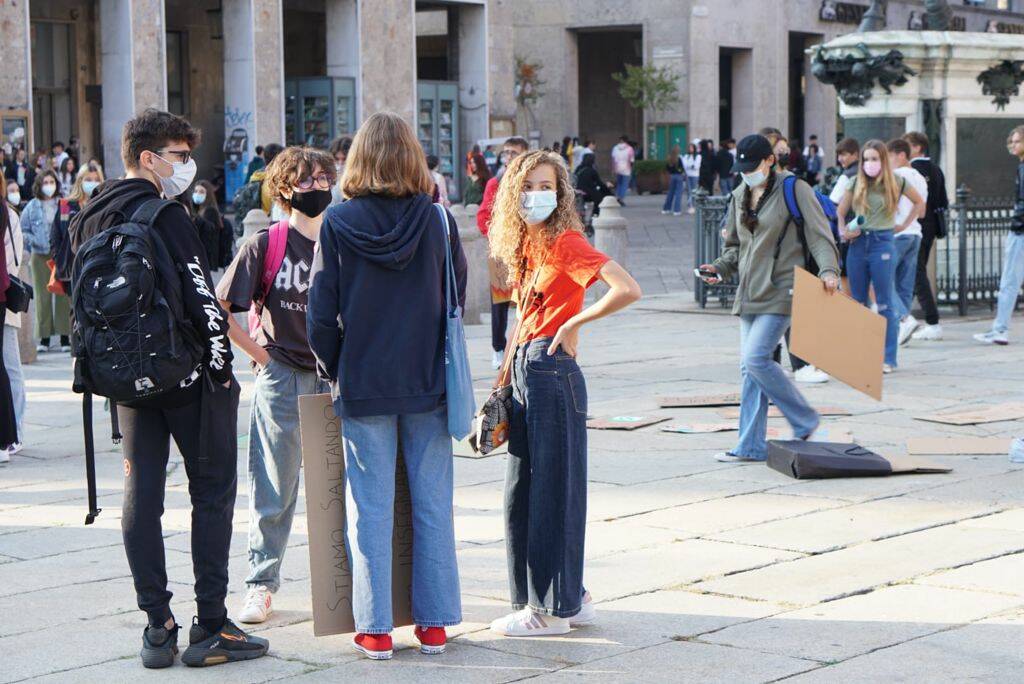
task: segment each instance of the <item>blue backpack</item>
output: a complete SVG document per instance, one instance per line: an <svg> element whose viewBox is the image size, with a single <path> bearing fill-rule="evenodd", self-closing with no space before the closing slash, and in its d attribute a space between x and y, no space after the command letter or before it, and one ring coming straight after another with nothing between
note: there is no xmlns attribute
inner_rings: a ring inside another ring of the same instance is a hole
<svg viewBox="0 0 1024 684"><path fill-rule="evenodd" d="M809 250L804 229L804 220L795 193L795 188L798 178L794 174L785 178L783 182L783 188L784 198L792 220L796 224L799 238L803 252L806 270L815 275L819 274L819 267ZM828 222L837 248L840 243L837 208L829 197L815 190L814 194ZM782 243L787 231L783 230L779 238L775 251L775 257L778 257Z"/></svg>

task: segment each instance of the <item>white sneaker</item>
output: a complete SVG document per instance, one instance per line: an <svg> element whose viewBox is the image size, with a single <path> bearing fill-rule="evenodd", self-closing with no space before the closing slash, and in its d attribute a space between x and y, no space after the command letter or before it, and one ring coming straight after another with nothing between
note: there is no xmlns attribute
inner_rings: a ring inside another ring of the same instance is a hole
<svg viewBox="0 0 1024 684"><path fill-rule="evenodd" d="M7 451L9 455L14 455L22 451L23 447L23 443L15 443L10 446Z"/></svg>
<svg viewBox="0 0 1024 684"><path fill-rule="evenodd" d="M995 344L1003 346L1008 345L1008 337L1006 333L1002 332L989 331L985 333L981 333L973 335L973 339L984 344Z"/></svg>
<svg viewBox="0 0 1024 684"><path fill-rule="evenodd" d="M929 341L938 341L943 339L943 333L941 325L937 324L933 325L926 325L917 330L912 336L912 340Z"/></svg>
<svg viewBox="0 0 1024 684"><path fill-rule="evenodd" d="M262 585L254 585L249 588L243 607L237 616L239 621L245 623L250 624L263 623L272 613L272 594L266 586Z"/></svg>
<svg viewBox="0 0 1024 684"><path fill-rule="evenodd" d="M687 211L688 214L695 214L695 208L691 207L689 207Z"/></svg>
<svg viewBox="0 0 1024 684"><path fill-rule="evenodd" d="M60 351L63 353L68 353L71 351L71 347L69 345L65 345L60 347Z"/></svg>
<svg viewBox="0 0 1024 684"><path fill-rule="evenodd" d="M879 313L879 311L878 306L876 302L872 302L870 306L870 310L871 309L873 313Z"/></svg>
<svg viewBox="0 0 1024 684"><path fill-rule="evenodd" d="M828 374L812 365L807 365L794 372L793 376L795 381L801 383L817 384L827 382L831 378Z"/></svg>
<svg viewBox="0 0 1024 684"><path fill-rule="evenodd" d="M494 351L492 354L492 361L491 365L493 370L499 370L501 367L504 360L504 351Z"/></svg>
<svg viewBox="0 0 1024 684"><path fill-rule="evenodd" d="M727 463L758 462L758 459L736 455L730 452L721 452L714 455L715 460L720 462Z"/></svg>
<svg viewBox="0 0 1024 684"><path fill-rule="evenodd" d="M501 635L511 637L530 637L556 635L562 635L570 632L570 619L540 614L526 608L493 621L489 627L492 632Z"/></svg>
<svg viewBox="0 0 1024 684"><path fill-rule="evenodd" d="M596 621L596 610L590 593L586 592L583 597L583 601L580 612L569 618L570 626L574 627L591 624Z"/></svg>
<svg viewBox="0 0 1024 684"><path fill-rule="evenodd" d="M890 374L894 372L895 371L895 367L889 364L883 364L883 374Z"/></svg>
<svg viewBox="0 0 1024 684"><path fill-rule="evenodd" d="M677 217L682 215L682 212L673 212L673 216L675 216Z"/></svg>
<svg viewBox="0 0 1024 684"><path fill-rule="evenodd" d="M671 213L667 210L662 210L661 213L663 215L668 215Z"/></svg>
<svg viewBox="0 0 1024 684"><path fill-rule="evenodd" d="M49 351L49 347L45 345L40 344L36 346L37 353L46 353Z"/></svg>
<svg viewBox="0 0 1024 684"><path fill-rule="evenodd" d="M916 318L911 315L907 315L899 324L898 339L898 345L905 345L919 326L919 323Z"/></svg>
<svg viewBox="0 0 1024 684"><path fill-rule="evenodd" d="M0 449L0 464L6 464L10 462L10 454L8 449Z"/></svg>

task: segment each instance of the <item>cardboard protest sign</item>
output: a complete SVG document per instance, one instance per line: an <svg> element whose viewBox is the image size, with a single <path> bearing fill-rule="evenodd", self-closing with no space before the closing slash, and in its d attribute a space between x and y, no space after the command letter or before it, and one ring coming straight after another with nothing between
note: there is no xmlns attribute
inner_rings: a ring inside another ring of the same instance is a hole
<svg viewBox="0 0 1024 684"><path fill-rule="evenodd" d="M914 416L918 420L959 426L1024 419L1024 403L1016 402L1005 403L987 406L975 407L960 410L920 416Z"/></svg>
<svg viewBox="0 0 1024 684"><path fill-rule="evenodd" d="M740 395L737 393L726 393L728 394L704 395L699 395L687 397L658 397L658 404L660 408L686 408L707 407L740 406Z"/></svg>
<svg viewBox="0 0 1024 684"><path fill-rule="evenodd" d="M660 431L685 434L702 434L733 431L739 430L737 423L692 423L690 424L672 424L662 427Z"/></svg>
<svg viewBox="0 0 1024 684"><path fill-rule="evenodd" d="M795 268L791 332L791 352L837 379L877 400L881 400L886 322L884 317L873 312L841 292L832 295L825 291L820 279L800 267Z"/></svg>
<svg viewBox="0 0 1024 684"><path fill-rule="evenodd" d="M814 407L820 416L848 416L852 415L850 411L839 407L829 406L823 407ZM727 419L737 419L741 416L739 408L725 408L717 411L720 416ZM768 418L779 418L784 417L781 411L776 406L770 406L768 410Z"/></svg>
<svg viewBox="0 0 1024 684"><path fill-rule="evenodd" d="M305 479L314 636L322 636L356 631L352 611L352 579L345 530L346 521L345 464L340 432L340 420L335 414L329 394L299 396L300 432ZM412 624L411 594L413 537L411 500L405 468L400 446L397 459L392 557L392 594L393 616L396 627Z"/></svg>
<svg viewBox="0 0 1024 684"><path fill-rule="evenodd" d="M618 430L622 430L629 431L666 421L671 417L639 416L614 416L605 418L597 418L587 421L587 427L591 429Z"/></svg>
<svg viewBox="0 0 1024 684"><path fill-rule="evenodd" d="M907 440L907 454L912 455L974 455L1007 454L1010 448L1011 438L1007 437L926 437Z"/></svg>

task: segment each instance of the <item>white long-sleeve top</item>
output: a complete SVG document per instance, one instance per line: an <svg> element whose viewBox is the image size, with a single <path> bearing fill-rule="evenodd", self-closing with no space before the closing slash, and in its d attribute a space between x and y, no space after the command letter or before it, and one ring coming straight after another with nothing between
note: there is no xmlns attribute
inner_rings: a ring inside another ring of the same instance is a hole
<svg viewBox="0 0 1024 684"><path fill-rule="evenodd" d="M9 223L9 230L5 233L4 241L7 271L11 275L18 275L25 258L23 237L18 214L11 208L7 207ZM21 315L6 310L4 324L17 328L21 328Z"/></svg>
<svg viewBox="0 0 1024 684"><path fill-rule="evenodd" d="M687 154L682 157L684 169L688 177L699 177L702 155L691 155Z"/></svg>

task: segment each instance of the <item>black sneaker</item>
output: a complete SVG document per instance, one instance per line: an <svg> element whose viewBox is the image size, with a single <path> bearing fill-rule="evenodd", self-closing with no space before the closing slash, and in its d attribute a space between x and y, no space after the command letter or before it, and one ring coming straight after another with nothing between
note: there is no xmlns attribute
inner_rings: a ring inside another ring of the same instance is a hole
<svg viewBox="0 0 1024 684"><path fill-rule="evenodd" d="M258 658L266 654L270 643L265 639L249 635L238 627L230 620L226 620L223 626L216 632L209 632L195 621L191 627L189 635L189 645L182 656L182 662L189 667L202 667Z"/></svg>
<svg viewBox="0 0 1024 684"><path fill-rule="evenodd" d="M152 669L165 668L173 665L175 656L178 652L177 640L179 627L176 623L171 631L162 626L149 626L144 630L143 639L143 645L140 654L144 668Z"/></svg>

